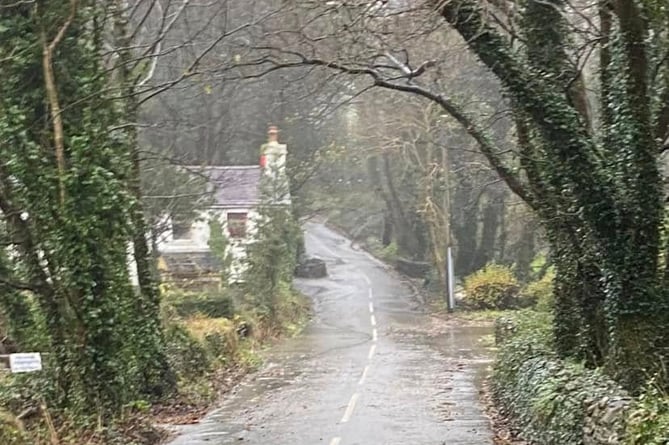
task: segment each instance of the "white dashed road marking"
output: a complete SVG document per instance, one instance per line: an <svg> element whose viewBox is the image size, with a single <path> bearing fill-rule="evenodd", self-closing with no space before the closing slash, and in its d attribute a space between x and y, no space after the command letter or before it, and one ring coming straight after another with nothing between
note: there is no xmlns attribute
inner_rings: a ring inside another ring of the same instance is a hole
<svg viewBox="0 0 669 445"><path fill-rule="evenodd" d="M364 279L368 286L368 299L370 300L368 304L370 315L370 320L372 328L372 339L373 343L370 347L368 355L368 360L371 361L376 351L376 343L378 339L378 333L376 328L377 322L374 313L375 311L373 301L373 296L372 283L369 277L365 274L361 273L362 278ZM351 419L357 402L359 398L359 394L354 392L348 404L340 423L346 423ZM370 369L370 365L368 363L364 368L358 383L361 387L364 384ZM385 268L388 267L370 254L366 253L369 259ZM329 443L329 445L340 445L341 441L341 437L333 437ZM328 253L333 252L325 246L323 246Z"/></svg>
<svg viewBox="0 0 669 445"><path fill-rule="evenodd" d="M366 365L364 369L361 377L358 383L359 385L363 385L369 370L369 365Z"/></svg>
<svg viewBox="0 0 669 445"><path fill-rule="evenodd" d="M350 400L344 415L341 420L341 423L345 423L349 421L352 415L355 408L355 406L359 397L359 393L354 393Z"/></svg>

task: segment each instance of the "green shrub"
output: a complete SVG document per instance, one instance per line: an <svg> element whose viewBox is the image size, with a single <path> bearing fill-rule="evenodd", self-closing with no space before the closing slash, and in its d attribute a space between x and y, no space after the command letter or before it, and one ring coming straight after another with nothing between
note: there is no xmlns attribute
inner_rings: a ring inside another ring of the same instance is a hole
<svg viewBox="0 0 669 445"><path fill-rule="evenodd" d="M518 295L519 285L511 269L505 266L493 264L489 264L482 269L465 278L464 282L465 304L474 309L508 309L518 307L519 303Z"/></svg>
<svg viewBox="0 0 669 445"><path fill-rule="evenodd" d="M516 312L506 312L504 316L498 318L495 322L495 330L500 332L498 346L502 347L499 354L500 359L505 358L505 354L510 354L512 358L530 351L533 357L536 354L549 356L553 356L554 347L552 322L553 318L551 314L524 309Z"/></svg>
<svg viewBox="0 0 669 445"><path fill-rule="evenodd" d="M547 266L548 258L544 252L539 252L533 259L530 265L530 280L539 280L542 276Z"/></svg>
<svg viewBox="0 0 669 445"><path fill-rule="evenodd" d="M301 293L292 286L285 283L281 290L280 296L281 298L279 308L279 322L285 334L292 336L300 332L308 320L311 313L310 301L305 295Z"/></svg>
<svg viewBox="0 0 669 445"><path fill-rule="evenodd" d="M367 236L364 241L364 248L370 252L373 255L389 263L391 263L398 258L398 247L396 243L392 242L386 246L384 246L379 238L375 236Z"/></svg>
<svg viewBox="0 0 669 445"><path fill-rule="evenodd" d="M394 261L398 256L398 247L395 242L391 242L390 244L386 246L381 248L380 255L381 259L386 260L384 261L390 262Z"/></svg>
<svg viewBox="0 0 669 445"><path fill-rule="evenodd" d="M213 318L232 318L235 313L235 308L234 299L230 291L226 289L217 291L197 292L171 291L165 295L165 299L174 309L180 317L186 317L197 314L201 314Z"/></svg>
<svg viewBox="0 0 669 445"><path fill-rule="evenodd" d="M652 385L645 393L640 396L637 402L633 407L628 418L626 432L626 445L664 445L669 443L669 396Z"/></svg>
<svg viewBox="0 0 669 445"><path fill-rule="evenodd" d="M541 279L529 283L521 292L521 298L523 305L530 306L534 306L537 310L545 312L552 312L554 305L554 298L553 294L555 274L554 270L551 267Z"/></svg>
<svg viewBox="0 0 669 445"><path fill-rule="evenodd" d="M220 318L212 318L198 314L183 320L183 325L190 335L214 358L225 361L234 359L236 353L239 345L239 336L237 332L237 328L243 321L238 316L234 319Z"/></svg>
<svg viewBox="0 0 669 445"><path fill-rule="evenodd" d="M179 323L171 322L165 327L166 349L166 354L171 367L179 376L191 378L204 375L211 367L211 360L206 349L197 339L192 336L184 326Z"/></svg>

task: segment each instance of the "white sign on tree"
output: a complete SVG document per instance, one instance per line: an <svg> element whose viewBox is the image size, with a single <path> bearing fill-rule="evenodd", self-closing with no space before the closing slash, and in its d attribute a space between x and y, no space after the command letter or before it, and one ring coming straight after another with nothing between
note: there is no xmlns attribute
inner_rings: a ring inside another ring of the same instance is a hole
<svg viewBox="0 0 669 445"><path fill-rule="evenodd" d="M42 362L40 353L16 353L9 355L10 371L14 373L34 372L42 370Z"/></svg>

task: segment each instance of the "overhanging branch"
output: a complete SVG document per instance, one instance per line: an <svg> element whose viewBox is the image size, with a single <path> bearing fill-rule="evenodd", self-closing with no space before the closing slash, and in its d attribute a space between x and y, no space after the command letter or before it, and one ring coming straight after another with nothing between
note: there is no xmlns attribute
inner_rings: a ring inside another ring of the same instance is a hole
<svg viewBox="0 0 669 445"><path fill-rule="evenodd" d="M420 66L417 70L412 70L405 66L401 67L404 74L390 79L386 78L377 70L364 66L350 66L337 62L308 57L297 52L265 47L260 49L273 51L298 58L294 61L278 61L268 56L253 62L254 65L268 65L268 68L256 76L261 76L279 69L296 68L307 65L326 67L349 75L364 75L372 78L373 85L387 89L409 93L420 96L432 101L440 106L459 123L472 138L478 143L480 151L486 158L493 168L509 187L509 188L532 208L537 208L533 197L516 173L506 166L499 155L501 151L487 135L485 131L457 104L445 95L436 93L411 81L411 80L424 72L429 66L429 62Z"/></svg>

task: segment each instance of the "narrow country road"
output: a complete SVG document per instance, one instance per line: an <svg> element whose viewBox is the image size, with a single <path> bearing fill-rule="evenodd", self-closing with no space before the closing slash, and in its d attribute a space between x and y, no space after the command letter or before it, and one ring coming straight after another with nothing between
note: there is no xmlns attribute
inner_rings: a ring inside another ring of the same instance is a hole
<svg viewBox="0 0 669 445"><path fill-rule="evenodd" d="M441 325L419 311L411 293L391 271L365 253L352 248L348 240L320 224L308 223L306 238L309 254L327 260L329 277L316 280L298 280L297 284L302 291L314 298L315 318L302 336L286 341L269 353L263 369L247 379L232 393L227 396L221 408L208 415L201 423L182 427L172 445L220 445L238 443L257 445L427 445L492 444L492 433L479 405L477 386L488 363L488 353L479 340L491 331L486 328Z"/></svg>

